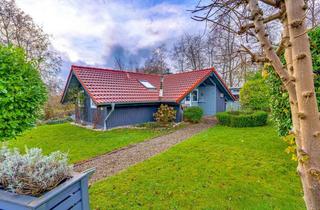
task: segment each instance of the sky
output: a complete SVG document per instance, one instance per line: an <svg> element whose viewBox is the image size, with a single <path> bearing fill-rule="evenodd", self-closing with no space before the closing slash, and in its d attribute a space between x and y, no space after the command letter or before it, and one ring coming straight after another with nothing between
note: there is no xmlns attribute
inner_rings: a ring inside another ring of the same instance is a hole
<svg viewBox="0 0 320 210"><path fill-rule="evenodd" d="M159 0L16 0L18 7L28 14L34 19L35 23L41 26L46 33L50 35L50 39L53 47L61 56L63 60L62 70L60 74L61 79L66 80L71 64L83 65L110 68L114 68L114 56L125 55L127 60L131 60L139 64L143 63L150 53L151 49L165 43L169 49L173 42L178 39L185 33L203 33L206 24L197 22L191 19L191 14L188 10L193 9L197 2L196 0L173 0L169 1Z"/></svg>

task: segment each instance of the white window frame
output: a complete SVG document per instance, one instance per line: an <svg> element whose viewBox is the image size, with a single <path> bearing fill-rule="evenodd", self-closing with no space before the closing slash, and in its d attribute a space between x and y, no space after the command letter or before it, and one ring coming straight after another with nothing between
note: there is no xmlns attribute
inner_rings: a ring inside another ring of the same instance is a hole
<svg viewBox="0 0 320 210"><path fill-rule="evenodd" d="M84 104L80 102L84 102L80 100L81 95L79 94L84 94L84 90L80 90L78 94L77 100L78 106L79 107L84 107Z"/></svg>
<svg viewBox="0 0 320 210"><path fill-rule="evenodd" d="M150 89L155 89L155 85L154 87L149 81L145 80L139 80L139 81L145 88Z"/></svg>
<svg viewBox="0 0 320 210"><path fill-rule="evenodd" d="M194 89L190 94L190 98L192 102L198 102L199 100L199 90L198 89ZM193 100L193 92L196 91L197 93L197 100Z"/></svg>
<svg viewBox="0 0 320 210"><path fill-rule="evenodd" d="M198 102L199 100L199 90L197 89L195 89L190 92L192 93L187 94L184 100L186 105L191 105L193 101L194 102ZM196 101L194 100L193 99L192 95L193 91L196 91L197 93L197 100ZM187 98L189 95L189 100L187 100Z"/></svg>
<svg viewBox="0 0 320 210"><path fill-rule="evenodd" d="M96 109L98 107L96 105L90 97L90 108Z"/></svg>

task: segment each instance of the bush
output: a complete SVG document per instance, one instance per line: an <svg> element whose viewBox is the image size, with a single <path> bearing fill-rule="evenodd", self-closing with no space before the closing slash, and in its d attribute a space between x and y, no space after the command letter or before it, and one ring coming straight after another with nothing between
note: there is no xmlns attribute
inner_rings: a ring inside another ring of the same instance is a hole
<svg viewBox="0 0 320 210"><path fill-rule="evenodd" d="M14 137L28 128L34 125L40 113L39 110L41 110L46 99L46 88L40 77L39 73L32 63L27 61L25 54L22 49L11 47L7 47L0 45L0 110L1 108L0 117L0 140Z"/></svg>
<svg viewBox="0 0 320 210"><path fill-rule="evenodd" d="M21 154L17 149L8 149L7 147L3 147L0 151L0 186L6 190L20 194L38 196L45 192L54 188L65 180L71 177L72 173L72 166L68 165L68 156L60 152L54 152L47 156L42 155L42 150L37 148L27 149L25 154Z"/></svg>
<svg viewBox="0 0 320 210"><path fill-rule="evenodd" d="M174 108L167 105L161 104L156 113L154 113L154 118L159 124L163 126L167 126L171 123L175 121L176 117L176 110L174 110Z"/></svg>
<svg viewBox="0 0 320 210"><path fill-rule="evenodd" d="M241 106L243 109L256 110L261 110L268 111L269 109L269 90L263 78L262 77L260 72L258 72L256 76L244 84L240 91L240 102Z"/></svg>
<svg viewBox="0 0 320 210"><path fill-rule="evenodd" d="M289 100L289 95L283 86L281 80L271 66L266 64L264 68L268 73L266 81L270 90L270 100L271 116L271 120L275 123L277 130L279 136L287 136L292 126L291 114L291 110Z"/></svg>
<svg viewBox="0 0 320 210"><path fill-rule="evenodd" d="M43 116L44 120L57 119L62 119L73 114L74 114L75 109L74 104L61 104L60 99L61 101L61 96L59 95L52 95L52 94L48 97L48 101L45 103Z"/></svg>
<svg viewBox="0 0 320 210"><path fill-rule="evenodd" d="M262 126L266 124L268 116L267 112L261 111L257 111L255 112L225 112L217 113L217 120L218 118L220 124L232 127L249 127Z"/></svg>
<svg viewBox="0 0 320 210"><path fill-rule="evenodd" d="M267 77L266 81L267 85L270 90L271 119L275 122L278 132L279 136L286 136L289 132L292 127L291 111L290 109L289 96L282 83L279 77L274 70L271 65L265 65L264 69L267 73ZM313 67L315 75L314 80L315 91L318 104L318 108L320 109L320 48L320 27L317 27L309 32L308 34L310 38L310 46L312 57ZM282 56L283 61L285 56Z"/></svg>
<svg viewBox="0 0 320 210"><path fill-rule="evenodd" d="M200 107L196 106L192 106L194 107L188 107L188 108L184 110L184 118L185 120L193 123L197 123L200 122L201 119L203 115L203 111Z"/></svg>

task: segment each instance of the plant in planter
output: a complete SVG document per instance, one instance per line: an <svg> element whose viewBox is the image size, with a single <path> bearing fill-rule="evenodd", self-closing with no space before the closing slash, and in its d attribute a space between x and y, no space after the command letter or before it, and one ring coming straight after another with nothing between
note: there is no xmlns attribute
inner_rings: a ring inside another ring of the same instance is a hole
<svg viewBox="0 0 320 210"><path fill-rule="evenodd" d="M0 210L23 209L62 209L61 206L69 207L68 209L78 205L79 209L88 209L88 199L87 186L89 173L77 174L73 172L73 167L69 165L67 155L58 151L46 156L42 154L42 150L37 148L27 149L23 155L16 149L10 149L6 147L2 147L0 151Z"/></svg>

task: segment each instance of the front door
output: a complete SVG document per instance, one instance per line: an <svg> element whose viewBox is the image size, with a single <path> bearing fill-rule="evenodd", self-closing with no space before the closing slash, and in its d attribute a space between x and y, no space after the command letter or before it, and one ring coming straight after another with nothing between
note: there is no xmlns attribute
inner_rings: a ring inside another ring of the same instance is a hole
<svg viewBox="0 0 320 210"><path fill-rule="evenodd" d="M208 86L203 86L200 88L199 89L199 106L203 109L204 113L205 117L206 116L214 115L216 112L216 87L212 85L206 85Z"/></svg>

